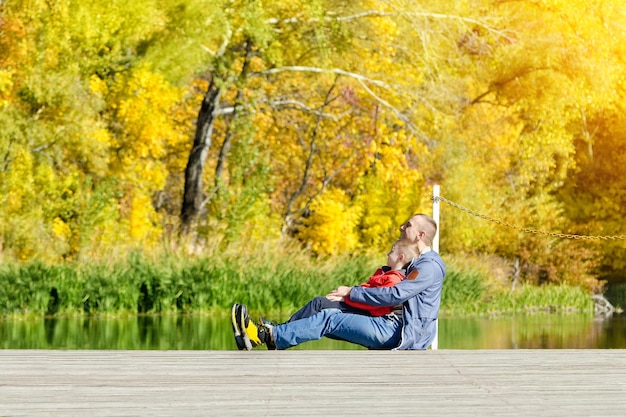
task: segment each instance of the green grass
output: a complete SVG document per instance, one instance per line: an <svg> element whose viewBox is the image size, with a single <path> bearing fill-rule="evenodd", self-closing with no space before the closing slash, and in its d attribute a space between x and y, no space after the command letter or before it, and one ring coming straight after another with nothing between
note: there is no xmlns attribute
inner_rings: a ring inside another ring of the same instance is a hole
<svg viewBox="0 0 626 417"><path fill-rule="evenodd" d="M588 293L584 290L578 287L573 287L565 285L546 285L542 286L522 285L518 290L502 292L493 297L493 301L489 313L491 315L497 314L518 313L530 314L545 313L560 313L564 314L577 313L592 315L594 306L593 302Z"/></svg>
<svg viewBox="0 0 626 417"><path fill-rule="evenodd" d="M442 315L459 317L468 316L490 316L545 313L574 314L592 315L594 306L589 294L582 288L563 285L550 285L536 286L525 284L518 286L514 291L500 287L491 288L485 284L488 280L477 272L471 271L458 271L452 270L448 272L442 293L442 302L441 311Z"/></svg>
<svg viewBox="0 0 626 417"><path fill-rule="evenodd" d="M261 251L245 256L220 255L208 257L184 257L173 255L165 255L152 259L136 254L130 255L126 260L109 263L91 263L50 265L39 263L0 265L0 316L29 315L111 315L142 314L224 314L234 302L246 303L250 310L283 316L290 314L316 295L324 295L338 285L357 285L367 279L378 265L376 259L361 257L315 261L302 254L272 251ZM593 314L593 305L588 294L578 288L563 286L521 286L513 292L490 288L482 273L449 269L442 296L442 316L465 316L515 314L531 314L537 312Z"/></svg>
<svg viewBox="0 0 626 417"><path fill-rule="evenodd" d="M234 302L246 303L250 308L275 313L293 311L315 295L325 294L340 284L357 284L365 280L372 271L365 258L346 262L327 262L318 267L297 256L259 256L255 259L220 256L208 258L182 258L171 255L152 260L133 254L127 260L110 264L105 263L49 265L34 263L24 265L4 264L0 267L0 315L136 314L202 313L228 310Z"/></svg>

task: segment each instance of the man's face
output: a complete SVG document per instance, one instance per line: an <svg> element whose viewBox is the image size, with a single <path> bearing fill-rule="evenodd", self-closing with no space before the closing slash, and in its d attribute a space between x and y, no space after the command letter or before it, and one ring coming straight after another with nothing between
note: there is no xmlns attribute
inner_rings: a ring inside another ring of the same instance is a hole
<svg viewBox="0 0 626 417"><path fill-rule="evenodd" d="M415 242L419 241L421 237L421 233L419 229L419 216L414 216L407 221L407 222L400 226L401 233L401 237L409 240Z"/></svg>

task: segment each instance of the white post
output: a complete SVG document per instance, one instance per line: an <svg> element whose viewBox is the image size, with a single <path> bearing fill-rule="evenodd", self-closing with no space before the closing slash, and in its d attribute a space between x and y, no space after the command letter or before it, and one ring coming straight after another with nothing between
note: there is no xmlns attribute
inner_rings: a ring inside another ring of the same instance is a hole
<svg viewBox="0 0 626 417"><path fill-rule="evenodd" d="M432 248L435 252L439 253L439 240L440 218L440 206L439 202L440 192L440 185L433 185L433 218L437 225L437 231L432 244Z"/></svg>
<svg viewBox="0 0 626 417"><path fill-rule="evenodd" d="M432 248L435 252L439 253L439 244L440 222L440 206L439 202L440 190L440 185L433 185L433 219L435 220L437 227L437 231L433 240L432 244ZM438 349L438 318L436 321L436 330L435 337L431 345L431 349L436 350Z"/></svg>

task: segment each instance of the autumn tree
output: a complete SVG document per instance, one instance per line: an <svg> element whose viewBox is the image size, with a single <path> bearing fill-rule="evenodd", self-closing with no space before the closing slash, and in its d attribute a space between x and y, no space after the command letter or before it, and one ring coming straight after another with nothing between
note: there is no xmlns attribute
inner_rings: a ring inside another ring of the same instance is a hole
<svg viewBox="0 0 626 417"><path fill-rule="evenodd" d="M333 9L317 7L311 3L286 5L278 2L252 11L244 8L223 20L232 24L224 33L240 33L240 38L231 37L215 43L217 51L198 120L195 143L187 167L186 192L182 210L183 224L190 222L206 203L213 206L212 214L228 212L233 205L217 207L221 181L227 181L227 192L238 188L232 180L232 170L240 169L228 159L231 143L246 143L245 134L255 137L248 147L258 150L262 162L269 151L273 162L269 172L273 180L265 191L274 207L282 214L282 232L293 236L303 224L303 219L312 215L311 204L326 191L336 187L348 193L350 204L355 204L358 193L354 181L366 172L374 173L378 155L375 149L387 133L396 137L392 142L407 152L394 155L385 162L391 169L404 170L406 157L416 149L410 143L411 134L394 133L410 122L402 113L401 106L389 101L398 89L382 81L366 76L367 60L375 73L384 77L384 69L392 68L391 48L387 47L372 56L367 47L373 45L383 37L395 37L397 33L384 12L367 3L348 6L328 3ZM217 128L221 129L213 183L209 191L201 194L203 165ZM409 193L414 195L420 178L409 172L402 177L413 179L405 184ZM395 217L406 217L410 210L405 204L393 210ZM216 115L223 115L224 127L216 125ZM380 98L376 89L382 89L387 99ZM353 229L363 220L363 216L357 216ZM314 235L303 233L300 238L307 240ZM250 22L242 20L242 16L255 17ZM411 206L420 198L409 198ZM266 22L266 26L259 28L258 22ZM234 30L236 24L244 25ZM245 7L257 7L246 3Z"/></svg>
<svg viewBox="0 0 626 417"><path fill-rule="evenodd" d="M447 194L481 212L522 227L552 232L552 236L528 234L467 217L467 213L452 210L448 214L456 237L444 242L455 250L467 244L478 250L497 253L510 259L521 261L522 275L532 281L575 282L590 288L597 287L594 271L598 261L598 247L592 242L575 242L557 237L558 233L595 233L568 215L572 210L559 195L579 161L575 143L588 136L588 117L615 100L612 61L605 51L614 41L606 27L606 13L614 8L607 3L591 5L583 2L495 2L499 18L489 29L474 26L459 35L457 45L460 57L469 63L466 109L455 128L446 157L452 164L443 185Z"/></svg>
<svg viewBox="0 0 626 417"><path fill-rule="evenodd" d="M442 204L442 253L498 256L518 268L518 279L530 282L571 282L595 289L598 274L615 279L622 274L623 241L568 240L557 234L623 235L621 138L623 129L624 13L613 1L482 1L475 2L402 0L341 2L332 0L259 2L233 0L39 1L2 3L0 26L0 240L3 256L18 259L84 259L140 247L150 250L182 229L201 250L210 242L222 249L226 244L291 238L320 255L380 249L397 237L397 226L415 211L430 212L430 185L440 183L444 197L510 225L552 232L546 235L529 233L472 216L468 212Z"/></svg>
<svg viewBox="0 0 626 417"><path fill-rule="evenodd" d="M82 2L63 0L55 2L12 2L4 6L2 22L3 35L3 100L2 117L10 129L3 129L1 147L4 165L0 184L8 204L4 205L2 240L18 258L73 259L109 250L115 246L153 244L160 239L159 223L152 205L153 193L161 187L166 174L162 159L170 142L181 138L171 126L168 112L180 98L181 93L162 76L154 73L142 58L146 43L164 24L164 14L151 1L125 2Z"/></svg>

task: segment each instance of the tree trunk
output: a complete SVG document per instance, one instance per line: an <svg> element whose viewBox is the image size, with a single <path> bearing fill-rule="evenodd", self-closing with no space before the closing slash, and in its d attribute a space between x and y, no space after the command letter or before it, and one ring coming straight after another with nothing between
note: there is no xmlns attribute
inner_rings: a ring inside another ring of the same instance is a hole
<svg viewBox="0 0 626 417"><path fill-rule="evenodd" d="M184 237L194 230L196 222L202 206L203 196L203 185L202 176L205 164L211 144L215 113L216 108L218 104L221 91L217 86L215 80L213 76L206 92L198 115L198 119L193 147L190 153L187 165L185 171L185 181L184 192L181 211L181 233Z"/></svg>

